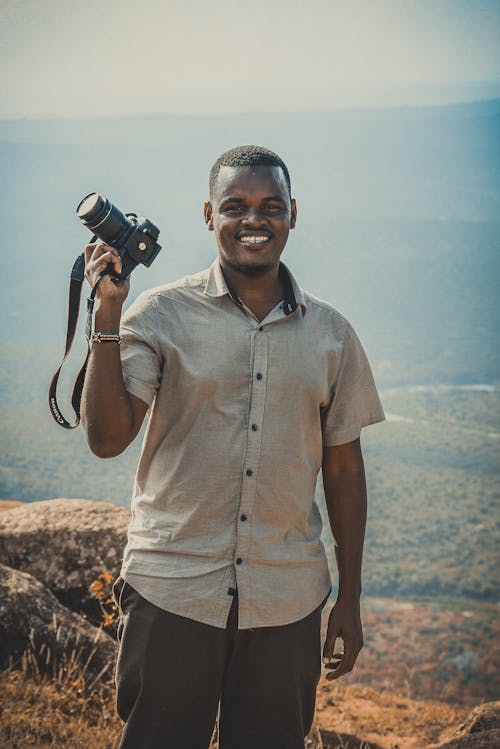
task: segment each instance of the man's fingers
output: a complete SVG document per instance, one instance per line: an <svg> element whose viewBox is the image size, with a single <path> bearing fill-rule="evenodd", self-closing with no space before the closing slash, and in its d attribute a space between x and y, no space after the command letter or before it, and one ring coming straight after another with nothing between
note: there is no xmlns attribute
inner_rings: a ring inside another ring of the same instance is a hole
<svg viewBox="0 0 500 749"><path fill-rule="evenodd" d="M91 261L90 265L96 269L101 270L106 268L109 263L112 263L115 269L119 272L121 272L122 262L120 256L111 251L107 251L109 252L105 252L97 258Z"/></svg>
<svg viewBox="0 0 500 749"><path fill-rule="evenodd" d="M111 263L115 271L118 275L121 273L122 263L120 256L111 251L106 251L96 257L94 252L90 261L87 266L87 276L90 282L95 281L97 276Z"/></svg>
<svg viewBox="0 0 500 749"><path fill-rule="evenodd" d="M337 668L344 655L343 653L337 652L338 653L334 653L329 661L325 663L326 668L329 669Z"/></svg>
<svg viewBox="0 0 500 749"><path fill-rule="evenodd" d="M362 646L362 645L351 643L344 641L344 653L335 653L331 662L327 664L327 668L330 669L330 673L326 676L327 680L331 680L336 679L352 671Z"/></svg>
<svg viewBox="0 0 500 749"><path fill-rule="evenodd" d="M117 249L101 242L99 243L90 243L84 248L85 266L85 277L93 289L102 277L97 290L97 298L102 299L107 298L123 303L128 294L130 287L129 278L124 279L120 278L123 269L122 260ZM109 267L111 272L107 272Z"/></svg>
<svg viewBox="0 0 500 749"><path fill-rule="evenodd" d="M339 662L338 667L332 667L332 670L327 674L326 679L331 680L337 679L346 674L352 671L356 660L356 657L349 659L343 658Z"/></svg>
<svg viewBox="0 0 500 749"><path fill-rule="evenodd" d="M85 246L84 252L84 256L86 265L88 265L96 248L104 246L97 243L90 243Z"/></svg>
<svg viewBox="0 0 500 749"><path fill-rule="evenodd" d="M119 253L117 249L102 243L91 243L85 246L84 252L85 262L87 266L91 261L96 260L101 256L106 253L112 253L115 257L120 258Z"/></svg>
<svg viewBox="0 0 500 749"><path fill-rule="evenodd" d="M327 631L327 635L323 649L323 664L328 664L333 655L335 647L335 643L339 634L338 629L334 626L330 626Z"/></svg>

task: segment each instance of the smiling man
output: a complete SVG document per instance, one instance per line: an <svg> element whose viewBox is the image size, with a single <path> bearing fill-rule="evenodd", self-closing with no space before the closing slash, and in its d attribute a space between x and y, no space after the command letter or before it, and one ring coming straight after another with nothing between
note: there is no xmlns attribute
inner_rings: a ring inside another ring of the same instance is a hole
<svg viewBox="0 0 500 749"><path fill-rule="evenodd" d="M314 715L315 694L321 667L320 620L332 584L321 539L321 519L314 497L317 474L322 467L327 508L334 537L339 579L338 595L330 615L322 657L334 679L350 671L363 644L360 608L362 550L366 515L366 491L359 435L362 428L384 418L366 355L352 327L334 308L303 291L280 259L297 214L286 166L275 153L257 146L243 146L221 155L210 172L210 199L203 208L207 228L215 234L218 256L210 269L143 293L122 317L121 311L130 283L105 277L99 284L95 331L121 334L122 348L114 341L94 345L84 391L82 415L90 447L100 457L116 456L134 440L148 411L149 419L135 482L130 525L121 573L113 589L120 611L117 705L124 726L120 749L207 749L219 710L219 749L302 749ZM90 245L86 247L87 276L92 286L109 261L120 271L120 256L106 245ZM343 642L343 652L334 655L336 638Z"/></svg>

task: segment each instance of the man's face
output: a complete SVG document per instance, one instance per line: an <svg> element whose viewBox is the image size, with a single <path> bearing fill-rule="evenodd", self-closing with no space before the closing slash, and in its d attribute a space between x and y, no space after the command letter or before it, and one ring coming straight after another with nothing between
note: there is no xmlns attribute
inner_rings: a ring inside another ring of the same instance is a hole
<svg viewBox="0 0 500 749"><path fill-rule="evenodd" d="M296 214L295 201L290 198L282 168L272 166L234 167L222 166L219 172L211 202L205 203L205 219L209 229L214 229L222 267L229 267L246 275L259 276L277 266L287 241L289 230L295 226Z"/></svg>

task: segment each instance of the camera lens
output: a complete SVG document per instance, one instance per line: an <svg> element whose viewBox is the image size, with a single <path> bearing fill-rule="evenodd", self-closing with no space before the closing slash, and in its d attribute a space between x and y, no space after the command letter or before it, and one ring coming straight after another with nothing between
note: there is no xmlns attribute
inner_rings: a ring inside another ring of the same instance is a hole
<svg viewBox="0 0 500 749"><path fill-rule="evenodd" d="M105 205L106 201L99 193L91 193L82 200L78 206L76 211L79 218L84 221L91 221L102 209Z"/></svg>
<svg viewBox="0 0 500 749"><path fill-rule="evenodd" d="M78 206L76 211L78 216L87 227L95 234L106 243L111 244L119 241L122 237L132 226L131 221L114 205L104 196L98 193L91 193L84 198Z"/></svg>

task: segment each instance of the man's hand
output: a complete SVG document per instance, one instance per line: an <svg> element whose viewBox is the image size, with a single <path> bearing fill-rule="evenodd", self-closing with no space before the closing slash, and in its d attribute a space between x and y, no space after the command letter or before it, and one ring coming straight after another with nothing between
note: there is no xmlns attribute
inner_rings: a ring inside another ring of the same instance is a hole
<svg viewBox="0 0 500 749"><path fill-rule="evenodd" d="M325 677L329 680L336 679L351 671L363 646L363 636L359 604L359 599L350 601L338 599L331 611L328 623L326 639L323 650L323 664L332 671ZM335 653L335 644L338 637L343 641L343 651Z"/></svg>
<svg viewBox="0 0 500 749"><path fill-rule="evenodd" d="M87 280L92 288L97 282L102 271L106 270L109 263L111 263L118 276L122 269L122 262L118 251L113 247L100 243L86 245L84 253L86 266L85 271ZM114 279L108 274L102 277L97 290L97 298L103 303L115 304L121 306L129 293L130 285L129 279L119 280Z"/></svg>

